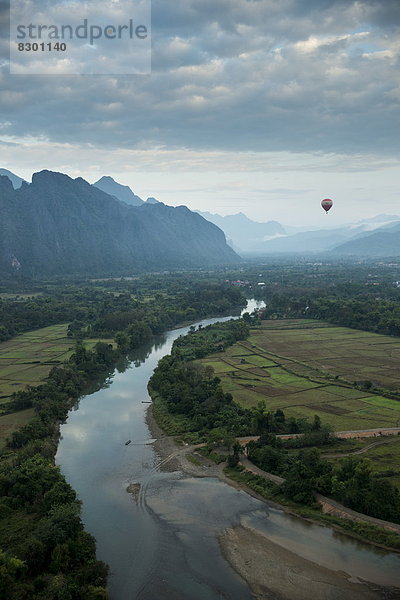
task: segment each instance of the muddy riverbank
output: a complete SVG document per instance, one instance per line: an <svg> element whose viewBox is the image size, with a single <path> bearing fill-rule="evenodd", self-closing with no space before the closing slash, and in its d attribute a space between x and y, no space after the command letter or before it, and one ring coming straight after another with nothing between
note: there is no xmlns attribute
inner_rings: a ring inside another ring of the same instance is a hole
<svg viewBox="0 0 400 600"><path fill-rule="evenodd" d="M376 600L380 599L393 600L400 598L400 588L383 586L352 577L342 570L333 570L307 559L279 545L255 529L242 524L235 527L226 529L218 538L223 554L233 568L248 584L257 600L326 600ZM179 470L191 477L215 477L237 489L244 489L240 484L228 478L223 471L223 467L204 457L191 446L178 446L172 437L166 436L155 420L150 405L146 417L147 424L155 440L154 448L159 458L162 470ZM255 493L250 491L252 496L279 510L290 512L283 507L267 501ZM194 462L187 457L195 457Z"/></svg>

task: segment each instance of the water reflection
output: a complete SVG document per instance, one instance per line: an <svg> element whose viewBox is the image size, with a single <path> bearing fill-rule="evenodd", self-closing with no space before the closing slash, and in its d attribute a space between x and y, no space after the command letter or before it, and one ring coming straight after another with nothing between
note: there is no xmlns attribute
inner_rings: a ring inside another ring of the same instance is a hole
<svg viewBox="0 0 400 600"><path fill-rule="evenodd" d="M160 349L165 345L166 341L165 335L159 336L154 336L152 340L139 347L138 349L133 350L129 353L127 357L131 367L138 368L149 359L154 350L156 351Z"/></svg>
<svg viewBox="0 0 400 600"><path fill-rule="evenodd" d="M172 600L214 600L223 598L246 600L252 597L246 585L222 558L215 535L224 528L242 522L261 531L272 540L315 561L325 561L329 568L345 570L355 576L363 576L372 581L392 581L399 571L400 561L396 555L378 553L370 548L342 538L326 528L311 525L275 509L267 509L265 504L214 479L196 479L185 477L180 473L161 473L155 468L159 461L155 453L145 418L148 400L147 383L159 359L168 354L175 339L189 330L189 326L169 332L130 354L127 362L122 361L107 385L83 397L75 410L70 412L67 423L61 426L62 437L56 459L66 477L82 499L82 516L86 527L96 538L99 557L111 566L110 589L111 600L158 600L163 597ZM127 485L140 482L140 491L137 500L126 491ZM231 318L202 320L202 325ZM251 312L256 306L254 302L246 309ZM133 440L129 446L124 445L127 439Z"/></svg>
<svg viewBox="0 0 400 600"><path fill-rule="evenodd" d="M353 582L362 579L382 585L388 585L399 586L400 558L397 554L391 554L377 547L369 546L327 527L323 527L287 514L278 509L271 507L266 520L264 511L258 511L242 517L241 522L244 526L260 531L273 542L311 561L329 569L333 569L349 573Z"/></svg>

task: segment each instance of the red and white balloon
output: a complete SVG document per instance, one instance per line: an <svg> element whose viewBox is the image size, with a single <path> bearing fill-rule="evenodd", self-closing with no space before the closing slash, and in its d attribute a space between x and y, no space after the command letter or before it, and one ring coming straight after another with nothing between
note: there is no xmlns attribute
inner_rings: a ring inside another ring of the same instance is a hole
<svg viewBox="0 0 400 600"><path fill-rule="evenodd" d="M322 208L328 213L328 211L332 208L333 202L332 200L327 198L322 200L321 203Z"/></svg>

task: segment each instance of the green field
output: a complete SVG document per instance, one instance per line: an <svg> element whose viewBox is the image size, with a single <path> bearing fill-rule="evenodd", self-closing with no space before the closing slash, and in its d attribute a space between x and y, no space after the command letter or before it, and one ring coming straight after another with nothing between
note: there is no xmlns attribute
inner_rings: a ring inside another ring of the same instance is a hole
<svg viewBox="0 0 400 600"><path fill-rule="evenodd" d="M400 391L400 379L398 375L398 368L400 357L400 339L392 337L343 327L330 326L317 321L293 320L263 321L261 330L253 330L248 341L264 351L268 351L281 360L282 364L290 368L302 365L303 374L315 375L327 372L349 382L368 380L376 386L387 389Z"/></svg>
<svg viewBox="0 0 400 600"><path fill-rule="evenodd" d="M0 416L0 450L3 449L7 438L16 430L25 425L33 418L34 414L33 407L28 409L19 411L15 413L7 414Z"/></svg>
<svg viewBox="0 0 400 600"><path fill-rule="evenodd" d="M4 446L5 440L17 429L29 422L33 415L33 409L25 410L10 414L4 414L7 410L11 396L14 392L25 389L27 385L36 386L44 381L52 368L56 365L61 363L69 358L73 352L75 343L73 339L67 337L67 324L60 324L21 334L6 342L0 343L0 449ZM89 350L97 343L99 339L84 340L85 345ZM111 344L113 340L101 340Z"/></svg>
<svg viewBox="0 0 400 600"><path fill-rule="evenodd" d="M221 380L224 391L232 394L235 401L246 408L255 407L260 400L265 400L269 410L283 409L287 417L314 419L314 415L319 415L323 423L330 423L336 431L400 426L400 401L367 390L363 391L352 386L351 382L369 380L373 386L390 391L400 391L400 376L398 372L400 353L400 339L325 324L318 321L299 320L263 321L260 329L253 329L249 338L230 347L224 352L211 355L200 362L214 367L216 373ZM389 479L395 485L400 487L400 435L385 443L369 449L360 456L370 459L373 470ZM346 440L326 452L339 451L336 458L329 458L332 462L339 459L341 455L370 445L372 440L368 438L364 440Z"/></svg>
<svg viewBox="0 0 400 600"><path fill-rule="evenodd" d="M355 389L351 384L355 381L371 381L372 385L390 391L400 391L400 377L397 372L400 355L400 340L391 337L335 326L312 320L271 320L262 322L261 328L251 330L251 336L244 342L238 342L222 353L217 353L204 359L203 364L213 366L222 383L225 390L233 394L235 401L246 407L254 407L261 399L265 399L270 410L283 409L287 416L313 418L317 413L323 422L331 424L335 430L359 429L379 427L395 427L400 425L400 402L371 392Z"/></svg>
<svg viewBox="0 0 400 600"><path fill-rule="evenodd" d="M0 403L8 402L10 395L14 392L25 388L27 384L32 385L37 385L44 380L53 366L67 359L71 354L75 342L67 337L67 324L60 324L25 333L0 344Z"/></svg>
<svg viewBox="0 0 400 600"><path fill-rule="evenodd" d="M346 454L365 449L362 453L354 455L361 457L366 458L370 461L373 471L384 476L396 486L400 489L400 436L388 436L387 438L376 440L371 440L371 438L365 438L361 440L343 440L339 447L335 448L336 458L328 453L332 450L325 451L329 456L328 461L334 463ZM372 447L369 447L373 444L377 444Z"/></svg>
<svg viewBox="0 0 400 600"><path fill-rule="evenodd" d="M6 342L0 343L0 408L6 406L13 392L24 389L28 385L38 385L44 381L51 369L69 358L73 352L75 343L73 339L67 337L67 324L59 324L22 334ZM98 339L84 341L85 346L90 349L97 343ZM113 340L102 340L111 343Z"/></svg>

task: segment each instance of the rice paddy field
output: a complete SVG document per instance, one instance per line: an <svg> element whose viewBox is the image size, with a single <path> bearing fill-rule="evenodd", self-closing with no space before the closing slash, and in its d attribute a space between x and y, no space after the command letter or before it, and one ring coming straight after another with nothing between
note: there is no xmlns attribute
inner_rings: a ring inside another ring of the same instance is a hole
<svg viewBox="0 0 400 600"><path fill-rule="evenodd" d="M352 383L356 381L367 380L380 387L391 390L400 390L400 379L398 371L400 360L400 342L399 338L372 333L343 327L339 327L323 324L319 321L303 320L284 320L282 321L264 321L261 330L254 331L248 340L266 350L272 349L273 354L282 357L282 363L288 366L292 363L306 366L306 374L308 369L337 376Z"/></svg>
<svg viewBox="0 0 400 600"><path fill-rule="evenodd" d="M0 406L8 401L13 392L23 389L28 385L38 385L46 378L51 368L67 359L71 355L74 345L74 341L67 337L67 324L60 324L21 334L10 340L0 344Z"/></svg>
<svg viewBox="0 0 400 600"><path fill-rule="evenodd" d="M67 324L59 324L22 334L0 344L0 445L2 440L19 427L25 424L31 419L33 414L31 409L11 414L4 414L13 393L25 389L26 385L36 386L44 381L52 368L68 359L74 350L74 340L67 337ZM90 349L97 343L98 339L84 341L85 346ZM113 340L101 340L111 343Z"/></svg>
<svg viewBox="0 0 400 600"><path fill-rule="evenodd" d="M353 382L370 381L373 386L392 392L400 391L400 339L336 326L310 320L268 320L262 322L261 328L252 330L248 340L237 343L222 353L217 353L202 360L203 364L211 365L222 382L224 390L231 393L237 402L246 407L254 407L263 398L270 410L282 409L287 416L313 418L317 413L324 423L330 423L335 430L364 429L382 427L398 427L400 423L400 401L388 398L380 394L353 388Z"/></svg>
<svg viewBox="0 0 400 600"><path fill-rule="evenodd" d="M232 394L235 401L245 407L255 407L260 400L264 399L269 410L283 409L287 417L306 418L313 419L314 415L319 415L323 423L330 423L335 431L355 430L400 426L400 400L385 397L384 392L400 392L400 339L336 326L312 320L263 320L261 328L252 330L249 338L230 347L225 352L214 354L202 360L203 364L212 366L222 383L224 391ZM339 448L335 448L336 457L328 459L334 461L350 452L364 448L362 455L370 460L373 471L379 473L400 488L400 435L371 447L371 439L343 441ZM381 393L357 389L353 383L369 380L373 386L383 389Z"/></svg>

